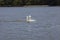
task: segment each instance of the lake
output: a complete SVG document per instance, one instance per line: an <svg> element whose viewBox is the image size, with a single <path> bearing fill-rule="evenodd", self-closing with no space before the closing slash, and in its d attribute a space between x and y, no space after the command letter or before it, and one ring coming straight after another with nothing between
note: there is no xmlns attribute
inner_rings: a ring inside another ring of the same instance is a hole
<svg viewBox="0 0 60 40"><path fill-rule="evenodd" d="M27 7L0 7L0 40L60 40L60 7L42 7L38 6L32 7L34 6L30 7L29 6ZM31 15L34 20L35 18L36 22L26 23L28 22L24 21L17 22L17 20L24 20L27 18L25 17L29 15ZM13 21L11 22L6 22L8 21Z"/></svg>

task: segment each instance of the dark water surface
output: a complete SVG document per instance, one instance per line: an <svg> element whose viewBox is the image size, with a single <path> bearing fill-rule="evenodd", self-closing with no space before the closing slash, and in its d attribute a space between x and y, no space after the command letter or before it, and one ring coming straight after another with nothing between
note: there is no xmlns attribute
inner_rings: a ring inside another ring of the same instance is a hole
<svg viewBox="0 0 60 40"><path fill-rule="evenodd" d="M0 7L0 40L60 40L60 7ZM33 18L37 20L36 22L28 23L24 21L22 22L18 22L16 20L25 20L25 19L27 15L32 15L32 19ZM16 22L3 22L5 21L16 21Z"/></svg>

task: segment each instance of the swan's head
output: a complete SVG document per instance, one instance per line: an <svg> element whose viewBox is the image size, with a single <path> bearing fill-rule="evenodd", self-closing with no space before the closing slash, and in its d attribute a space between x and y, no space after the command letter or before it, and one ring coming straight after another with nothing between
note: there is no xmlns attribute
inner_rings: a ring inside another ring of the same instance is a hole
<svg viewBox="0 0 60 40"><path fill-rule="evenodd" d="M27 16L30 17L31 17L31 15Z"/></svg>

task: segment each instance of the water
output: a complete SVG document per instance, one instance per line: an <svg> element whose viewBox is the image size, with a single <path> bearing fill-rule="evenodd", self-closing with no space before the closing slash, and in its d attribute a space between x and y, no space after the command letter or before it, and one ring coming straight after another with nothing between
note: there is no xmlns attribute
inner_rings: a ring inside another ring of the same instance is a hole
<svg viewBox="0 0 60 40"><path fill-rule="evenodd" d="M0 40L60 40L60 7L41 7L35 6L37 7L0 7ZM32 18L38 20L36 22L28 23L24 21L22 22L18 22L15 20L25 20L25 17L28 15L32 15ZM5 21L16 21L14 22L3 22Z"/></svg>

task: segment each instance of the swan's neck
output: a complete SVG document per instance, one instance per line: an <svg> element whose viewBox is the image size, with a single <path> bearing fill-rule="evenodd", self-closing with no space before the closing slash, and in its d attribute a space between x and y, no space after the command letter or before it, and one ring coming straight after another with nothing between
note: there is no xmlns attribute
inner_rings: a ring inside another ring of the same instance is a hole
<svg viewBox="0 0 60 40"><path fill-rule="evenodd" d="M26 17L27 22L29 20L31 20L31 16L30 15Z"/></svg>

